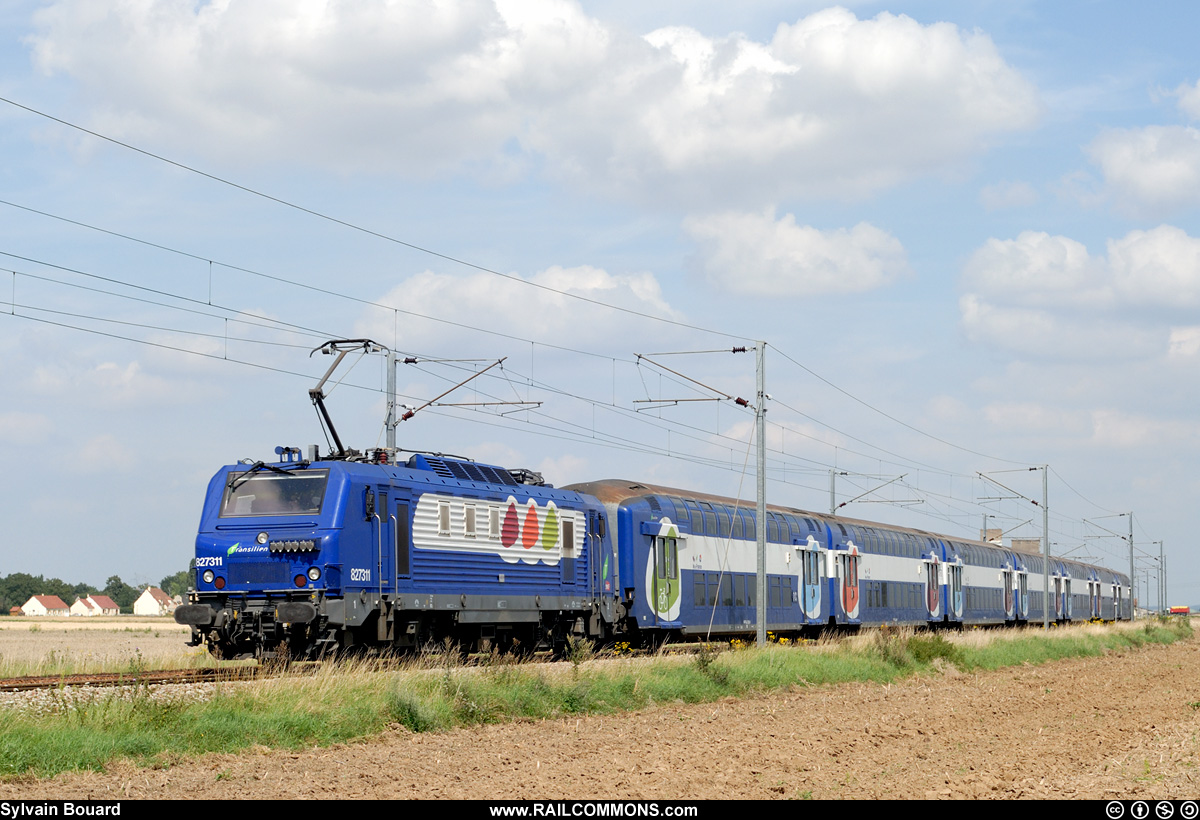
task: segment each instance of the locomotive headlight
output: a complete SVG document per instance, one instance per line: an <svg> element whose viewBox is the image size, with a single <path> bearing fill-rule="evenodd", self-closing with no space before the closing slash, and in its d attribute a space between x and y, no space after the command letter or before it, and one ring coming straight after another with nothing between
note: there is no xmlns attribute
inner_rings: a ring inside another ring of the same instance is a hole
<svg viewBox="0 0 1200 820"><path fill-rule="evenodd" d="M308 570L307 574L309 579L314 582L320 579L321 575L321 572L319 568L314 566Z"/></svg>
<svg viewBox="0 0 1200 820"><path fill-rule="evenodd" d="M210 569L203 572L202 578L205 583L212 583L215 577L215 573Z"/></svg>
<svg viewBox="0 0 1200 820"><path fill-rule="evenodd" d="M256 540L258 544L262 545L268 543L269 536L267 532L260 532L257 536Z"/></svg>

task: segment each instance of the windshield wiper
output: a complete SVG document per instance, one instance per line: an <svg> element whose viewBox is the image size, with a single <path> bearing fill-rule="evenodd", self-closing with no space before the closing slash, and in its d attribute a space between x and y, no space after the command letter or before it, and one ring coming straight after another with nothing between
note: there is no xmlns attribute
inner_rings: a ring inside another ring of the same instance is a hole
<svg viewBox="0 0 1200 820"><path fill-rule="evenodd" d="M257 461L244 473L240 475L229 484L229 491L232 492L251 478L253 474L260 470L267 470L287 476L294 477L294 473L289 470L271 465L261 461ZM311 462L306 461L302 461L297 464L296 469L303 469L308 467Z"/></svg>

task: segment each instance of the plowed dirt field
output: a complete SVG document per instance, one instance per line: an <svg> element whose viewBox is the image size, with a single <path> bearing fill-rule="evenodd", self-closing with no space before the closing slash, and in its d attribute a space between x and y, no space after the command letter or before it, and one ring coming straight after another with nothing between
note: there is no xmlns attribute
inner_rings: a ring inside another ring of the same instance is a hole
<svg viewBox="0 0 1200 820"><path fill-rule="evenodd" d="M157 770L118 762L105 773L76 773L42 781L30 779L0 783L0 798L337 798L607 799L788 798L1199 798L1200 641L1172 645L980 674L947 673L886 686L861 684L796 689L758 698L697 705L669 704L635 714L500 725L442 733L413 734L399 727L367 742L295 752L256 750L240 755L209 755Z"/></svg>

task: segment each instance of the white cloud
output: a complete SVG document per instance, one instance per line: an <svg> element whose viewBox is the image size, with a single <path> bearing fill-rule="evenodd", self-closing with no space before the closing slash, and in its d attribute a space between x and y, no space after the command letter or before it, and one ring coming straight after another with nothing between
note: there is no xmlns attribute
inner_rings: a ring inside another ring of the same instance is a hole
<svg viewBox="0 0 1200 820"><path fill-rule="evenodd" d="M1092 437L1094 444L1107 447L1140 448L1151 446L1192 446L1200 441L1200 424L1170 419L1159 419L1107 409L1092 412Z"/></svg>
<svg viewBox="0 0 1200 820"><path fill-rule="evenodd" d="M1072 409L1047 405L1031 401L996 402L984 408L985 420L998 429L1021 433L1032 433L1076 440L1104 448L1141 448L1166 445L1191 446L1200 442L1200 426L1193 422L1166 418L1155 418L1110 408Z"/></svg>
<svg viewBox="0 0 1200 820"><path fill-rule="evenodd" d="M971 256L964 267L963 282L965 286L983 294L1002 297L1009 303L1037 306L1065 302L1104 302L1108 299L1102 292L1107 282L1103 266L1091 257L1083 244L1064 236L1052 236L1044 232L1024 231L1014 240L990 239Z"/></svg>
<svg viewBox="0 0 1200 820"><path fill-rule="evenodd" d="M403 281L376 302L423 316L436 316L460 323L460 327L401 314L397 347L406 350L470 353L486 349L529 348L522 338L551 344L606 350L622 344L636 328L638 338L654 338L658 323L633 314L621 314L569 297L565 293L668 319L679 319L679 314L671 307L652 273L612 274L589 265L570 268L554 266L529 277L516 277L542 287L531 287L483 272L463 277L425 271ZM359 334L391 345L395 328L393 315L374 308L357 326ZM514 337L511 341L491 335L472 335L469 328L478 326Z"/></svg>
<svg viewBox="0 0 1200 820"><path fill-rule="evenodd" d="M1111 361L1146 357L1162 351L1164 345L1161 333L1152 328L1144 328L1107 318L993 304L974 294L967 294L959 300L964 330L971 341L1009 350L1032 359L1049 360L1061 359Z"/></svg>
<svg viewBox="0 0 1200 820"><path fill-rule="evenodd" d="M103 434L91 438L82 446L74 462L78 468L85 472L96 473L123 472L131 468L135 461L132 451L112 434Z"/></svg>
<svg viewBox="0 0 1200 820"><path fill-rule="evenodd" d="M1110 129L1098 136L1086 149L1087 154L1102 171L1109 196L1119 210L1135 214L1145 213L1154 214L1200 202L1200 129L1180 126L1149 126L1135 129Z"/></svg>
<svg viewBox="0 0 1200 820"><path fill-rule="evenodd" d="M541 472L546 481L559 486L573 482L586 480L594 471L589 460L569 453L561 455L544 458L537 464L536 471Z"/></svg>
<svg viewBox="0 0 1200 820"><path fill-rule="evenodd" d="M1014 240L990 239L972 255L964 267L962 281L968 292L959 300L963 326L969 338L1036 358L1123 359L1186 353L1192 343L1186 329L1174 330L1162 319L1200 306L1200 240L1173 226L1164 225L1148 231L1132 231L1124 237L1107 241L1105 256L1090 255L1084 245L1067 237L1026 230Z"/></svg>
<svg viewBox="0 0 1200 820"><path fill-rule="evenodd" d="M984 416L991 425L1001 429L1023 432L1049 433L1059 435L1087 435L1091 428L1089 415L1082 411L1069 411L1032 402L1015 401L994 403L984 408Z"/></svg>
<svg viewBox="0 0 1200 820"><path fill-rule="evenodd" d="M918 174L936 171L976 153L997 135L1033 125L1038 107L1033 87L1002 59L990 37L945 23L927 25L886 13L865 21L838 7L780 25L769 43L736 34L712 38L686 27L663 28L640 37L587 16L572 0L410 0L406 1L264 0L254 3L131 2L99 4L85 0L57 0L36 14L38 32L28 40L41 71L74 77L92 108L90 124L119 138L210 153L220 151L227 162L290 158L343 169L426 173L479 164L521 169L512 153L546 157L550 174L588 179L628 195L710 202L822 193L854 197Z"/></svg>
<svg viewBox="0 0 1200 820"><path fill-rule="evenodd" d="M683 227L701 246L695 262L708 279L726 290L757 295L815 295L829 293L855 293L879 288L910 272L903 246L895 237L867 223L860 223L853 228L824 231L808 226L797 226L791 213L777 220L772 209L762 213L725 213L687 219Z"/></svg>
<svg viewBox="0 0 1200 820"><path fill-rule="evenodd" d="M50 396L86 396L90 406L108 408L142 408L183 404L194 400L200 392L195 385L171 376L162 376L147 371L139 361L131 361L124 365L109 361L96 364L68 361L58 361L34 366L30 378L30 389L36 394Z"/></svg>
<svg viewBox="0 0 1200 820"><path fill-rule="evenodd" d="M1029 183L1022 181L1003 181L983 187L980 192L980 203L989 211L1013 209L1028 207L1037 203L1039 199L1038 193Z"/></svg>
<svg viewBox="0 0 1200 820"><path fill-rule="evenodd" d="M1200 239L1194 238L1179 228L1164 225L1149 231L1132 231L1121 239L1108 241L1108 257L1115 286L1121 299L1124 303L1180 308L1193 308L1200 305Z"/></svg>
<svg viewBox="0 0 1200 820"><path fill-rule="evenodd" d="M1173 357L1193 357L1200 353L1200 326L1192 326L1188 327L1171 328L1169 342L1169 354Z"/></svg>
<svg viewBox="0 0 1200 820"><path fill-rule="evenodd" d="M940 394L931 397L926 404L926 415L930 420L940 423L958 423L969 420L973 417L973 409L963 401L950 395Z"/></svg>
<svg viewBox="0 0 1200 820"><path fill-rule="evenodd" d="M54 428L54 424L44 415L17 411L17 412L0 413L0 440L8 444L26 446L39 444L45 441Z"/></svg>
<svg viewBox="0 0 1200 820"><path fill-rule="evenodd" d="M1200 119L1200 80L1193 84L1182 84L1175 89L1173 95L1178 97L1178 108L1194 120Z"/></svg>

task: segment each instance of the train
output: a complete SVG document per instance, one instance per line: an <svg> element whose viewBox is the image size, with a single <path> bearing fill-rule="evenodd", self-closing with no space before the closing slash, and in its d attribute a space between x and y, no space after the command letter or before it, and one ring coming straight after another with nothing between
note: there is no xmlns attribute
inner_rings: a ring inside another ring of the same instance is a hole
<svg viewBox="0 0 1200 820"><path fill-rule="evenodd" d="M989 543L771 504L760 522L751 503L698 492L615 478L555 488L533 471L498 467L459 457L419 452L398 463L393 449L334 453L302 459L298 447L276 447L277 460L225 465L209 481L195 545L195 585L174 620L191 627L191 645L205 645L216 658L321 659L351 652L400 652L450 642L467 652L563 652L572 639L652 645L670 640L743 638L758 631L757 534L763 527L766 542L765 627L779 637L885 625L944 628L1129 619L1133 613L1130 578L1098 565L1020 552ZM1049 591L1043 594L1042 573L1049 571Z"/></svg>

